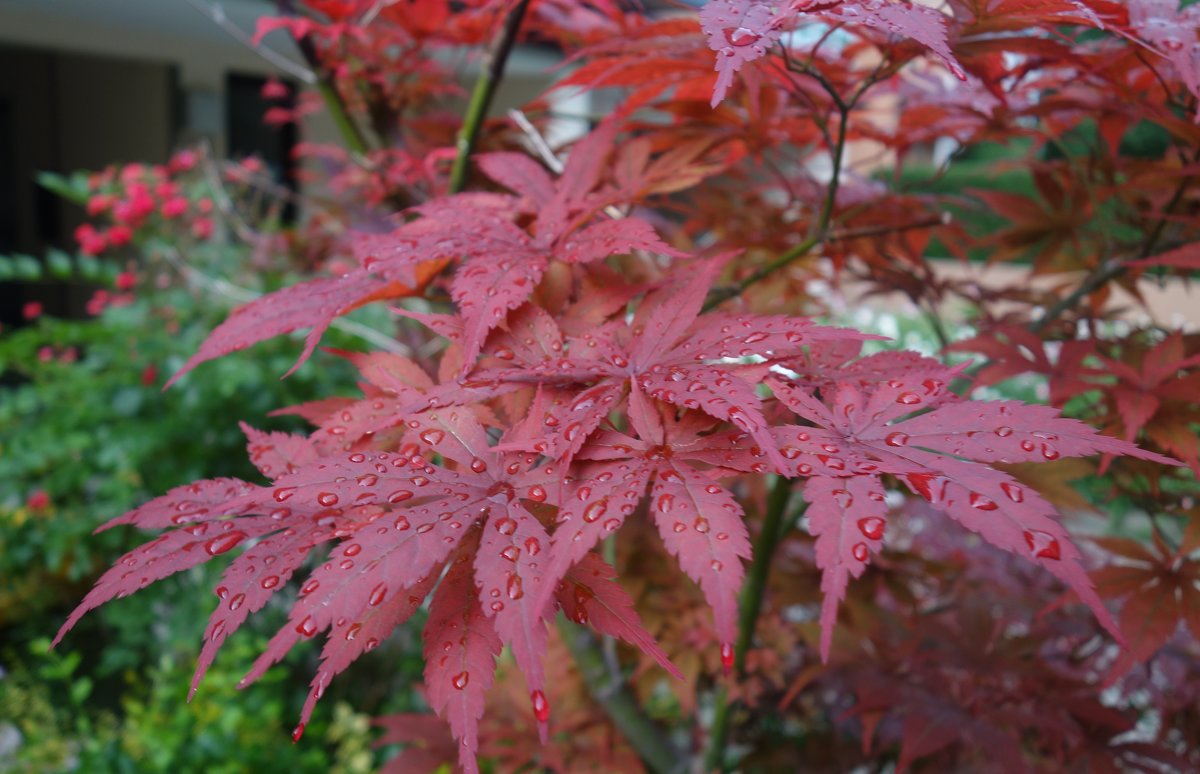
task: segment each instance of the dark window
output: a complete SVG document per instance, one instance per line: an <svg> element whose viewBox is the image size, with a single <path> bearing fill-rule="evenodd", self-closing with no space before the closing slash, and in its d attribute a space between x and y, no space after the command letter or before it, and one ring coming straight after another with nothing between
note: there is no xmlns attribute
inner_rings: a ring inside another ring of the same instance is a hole
<svg viewBox="0 0 1200 774"><path fill-rule="evenodd" d="M297 189L296 169L293 151L297 142L298 132L295 123L288 123L281 126L269 125L263 119L270 108L295 109L295 89L289 86L287 96L281 99L268 100L261 95L266 79L260 76L231 74L227 76L226 91L227 148L229 157L234 159L257 155L270 170L275 182L293 191ZM290 203L283 213L284 222L294 222L296 209Z"/></svg>

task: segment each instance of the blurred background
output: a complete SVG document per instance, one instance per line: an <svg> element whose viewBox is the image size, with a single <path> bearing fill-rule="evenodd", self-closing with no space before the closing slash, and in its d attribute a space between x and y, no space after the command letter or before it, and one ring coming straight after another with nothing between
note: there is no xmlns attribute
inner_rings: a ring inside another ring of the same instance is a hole
<svg viewBox="0 0 1200 774"><path fill-rule="evenodd" d="M163 393L163 384L234 305L291 282L327 258L331 219L311 206L338 168L335 160L296 149L338 143L338 132L324 110L297 111L305 68L287 33L275 33L259 51L249 42L260 17L277 13L276 3L263 0L0 0L0 772L371 771L383 754L370 749L369 717L419 707L420 647L398 634L372 663L388 665L384 674L354 669L334 686L300 746L287 743L308 687L309 663L281 667L247 693L233 687L270 634L269 625L231 639L192 703L185 701L219 569L188 572L87 617L58 651L48 651L49 640L101 571L145 537L124 529L92 535L95 527L164 491L195 479L228 475L261 480L247 459L239 418L260 429L301 429L298 417L267 417L272 409L355 390L352 369L338 357L324 356L282 382L299 349L286 337L215 364ZM533 99L546 83L554 52L527 47L515 53L495 111ZM389 312L367 309L324 338L326 346L362 349L373 328L388 329ZM451 71L469 79L472 61L464 55Z"/></svg>

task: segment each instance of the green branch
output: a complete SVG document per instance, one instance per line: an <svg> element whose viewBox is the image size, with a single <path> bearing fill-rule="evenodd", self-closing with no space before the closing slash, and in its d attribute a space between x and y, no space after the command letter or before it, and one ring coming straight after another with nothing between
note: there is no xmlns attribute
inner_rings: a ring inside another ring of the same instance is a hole
<svg viewBox="0 0 1200 774"><path fill-rule="evenodd" d="M846 140L848 117L848 109L839 98L837 102L840 115L836 137L832 150L832 172L824 201L812 234L799 244L793 247L766 265L761 267L731 287L714 290L704 305L703 311L707 311L742 293L747 289L804 256L814 247L824 242L829 234L829 228L836 201Z"/></svg>
<svg viewBox="0 0 1200 774"><path fill-rule="evenodd" d="M636 751L648 768L657 774L681 774L685 768L685 758L668 743L666 733L642 712L636 700L609 671L602 652L590 631L559 617L559 629L563 640L572 654L592 697L598 702L632 748Z"/></svg>
<svg viewBox="0 0 1200 774"><path fill-rule="evenodd" d="M365 155L370 149L365 136L350 114L345 102L337 88L335 80L328 69L324 66L312 41L307 37L292 36L305 61L316 77L316 87L345 144L352 152L361 156ZM282 14L292 17L298 16L291 0L278 0L277 6Z"/></svg>
<svg viewBox="0 0 1200 774"><path fill-rule="evenodd" d="M757 622L761 612L769 572L778 543L785 534L784 518L792 492L792 481L780 475L772 485L764 518L753 552L752 562L742 589L739 607L739 624L734 663L735 674L739 677L744 676L746 655L752 645ZM705 771L723 771L725 750L728 740L731 707L726 686L722 685L716 693L714 719L705 764Z"/></svg>
<svg viewBox="0 0 1200 774"><path fill-rule="evenodd" d="M506 18L503 26L485 53L480 65L481 70L473 89L465 118L456 141L457 152L450 174L449 193L460 193L465 187L467 182L470 156L473 152L495 93L502 79L508 57L515 43L519 29L530 0L520 0Z"/></svg>

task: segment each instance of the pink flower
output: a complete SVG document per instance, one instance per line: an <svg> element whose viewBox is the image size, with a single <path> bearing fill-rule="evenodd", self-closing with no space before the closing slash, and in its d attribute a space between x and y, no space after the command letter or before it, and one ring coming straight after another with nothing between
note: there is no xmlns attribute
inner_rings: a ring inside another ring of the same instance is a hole
<svg viewBox="0 0 1200 774"><path fill-rule="evenodd" d="M121 224L117 224L110 228L107 233L108 244L114 247L119 247L127 244L132 240L133 234L132 230L128 226Z"/></svg>
<svg viewBox="0 0 1200 774"><path fill-rule="evenodd" d="M137 163L127 165L121 172L119 176L122 182L128 185L136 182L143 178L146 171L144 166Z"/></svg>
<svg viewBox="0 0 1200 774"><path fill-rule="evenodd" d="M190 149L184 149L175 154L169 162L169 167L172 173L188 172L196 166L198 159L196 152Z"/></svg>
<svg viewBox="0 0 1200 774"><path fill-rule="evenodd" d="M186 213L188 206L188 202L185 198L176 196L167 200L162 204L161 213L164 218L169 220L174 219Z"/></svg>
<svg viewBox="0 0 1200 774"><path fill-rule="evenodd" d="M31 510L38 511L47 508L51 503L48 493L39 489L28 496L26 503L27 507Z"/></svg>
<svg viewBox="0 0 1200 774"><path fill-rule="evenodd" d="M158 372L156 366L152 364L146 366L141 375L141 385L148 387L153 386L157 383L158 377Z"/></svg>
<svg viewBox="0 0 1200 774"><path fill-rule="evenodd" d="M271 100L278 100L285 99L289 96L290 91L286 84L274 78L270 78L264 85L261 90L261 95L264 99Z"/></svg>
<svg viewBox="0 0 1200 774"><path fill-rule="evenodd" d="M120 290L129 290L135 287L137 283L137 278L135 274L131 272L120 272L115 279L115 286Z"/></svg>
<svg viewBox="0 0 1200 774"><path fill-rule="evenodd" d="M41 316L44 310L41 302L37 301L31 301L23 305L22 314L25 319L31 321Z"/></svg>
<svg viewBox="0 0 1200 774"><path fill-rule="evenodd" d="M86 206L86 210L89 216L96 216L108 210L113 205L113 196L105 194L96 194L89 199Z"/></svg>
<svg viewBox="0 0 1200 774"><path fill-rule="evenodd" d="M108 304L109 300L109 293L105 290L99 288L85 304L85 311L92 316L100 316Z"/></svg>
<svg viewBox="0 0 1200 774"><path fill-rule="evenodd" d="M192 224L191 232L196 239L205 240L209 239L212 235L213 231L213 223L210 218L200 217L195 220Z"/></svg>
<svg viewBox="0 0 1200 774"><path fill-rule="evenodd" d="M43 346L38 349L37 356L40 363L48 363L54 360L54 351L52 347L48 346Z"/></svg>

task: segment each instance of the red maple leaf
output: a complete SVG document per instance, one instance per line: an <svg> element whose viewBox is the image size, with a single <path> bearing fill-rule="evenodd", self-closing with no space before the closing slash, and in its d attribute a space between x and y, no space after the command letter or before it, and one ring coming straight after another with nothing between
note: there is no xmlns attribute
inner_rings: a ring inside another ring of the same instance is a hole
<svg viewBox="0 0 1200 774"><path fill-rule="evenodd" d="M562 577L602 539L618 530L650 489L651 513L665 546L679 561L684 572L700 585L714 612L716 633L722 644L722 657L732 664L732 644L736 636L737 596L743 577L742 560L750 557L750 546L741 505L717 479L731 471L713 468L710 462L730 453L733 435L746 436L740 431L706 434L717 423L700 412L685 412L682 419L675 419L675 410L634 393L631 397L629 415L638 438L613 430L602 431L584 450L578 480L563 496L548 564L542 602L549 598L553 582ZM748 469L751 465L765 471L764 452L759 448L756 455L748 449L729 463Z"/></svg>
<svg viewBox="0 0 1200 774"><path fill-rule="evenodd" d="M1108 599L1124 598L1119 617L1121 628L1126 637L1126 647L1109 672L1105 684L1111 685L1135 665L1150 659L1184 624L1196 638L1200 638L1200 562L1193 556L1200 548L1200 521L1192 519L1177 550L1167 546L1156 530L1151 548L1125 538L1092 538L1095 542L1114 555L1116 562L1093 572L1092 577L1099 593Z"/></svg>
<svg viewBox="0 0 1200 774"><path fill-rule="evenodd" d="M392 233L391 237L397 248L431 257L455 257L460 263L449 288L462 320L463 361L466 367L473 364L489 332L529 299L553 259L570 264L588 264L615 254L641 250L677 257L685 255L663 242L649 224L635 217L593 222L602 209L614 203L615 191L602 189L602 168L612 149L617 124L608 121L573 147L561 177L556 181L535 161L514 153L484 154L477 159L478 167L493 181L513 191L514 195L468 193L445 198L416 208L425 217ZM526 214L534 218L528 227L513 222L515 214Z"/></svg>
<svg viewBox="0 0 1200 774"><path fill-rule="evenodd" d="M548 314L532 312L521 318L536 345L514 348L498 343L486 353L511 366L481 370L435 398L446 403L478 400L522 384L576 385L579 391L550 407L542 419L546 435L525 447L568 463L630 390L685 409L701 411L721 421L728 421L756 439L772 464L780 465L755 388L766 366L737 362L737 358L779 360L794 357L814 343L839 340L858 341L872 337L852 331L818 326L803 318L715 313L699 315L721 258L700 264L683 278L647 295L631 320L616 319L578 337L565 339Z"/></svg>
<svg viewBox="0 0 1200 774"><path fill-rule="evenodd" d="M883 0L800 0L779 4L748 0L710 0L700 12L701 23L709 46L717 55L715 69L719 75L713 91L712 104L714 108L725 98L734 76L745 64L762 58L781 37L785 28L794 24L805 13L818 14L840 24L859 25L914 41L935 54L957 78L965 80L965 73L948 46L945 15L921 5Z"/></svg>
<svg viewBox="0 0 1200 774"><path fill-rule="evenodd" d="M814 426L774 427L772 431L789 466L787 474L813 477L804 487L810 506L810 530L817 539L817 561L823 571L822 656L827 659L838 606L851 576L861 575L873 551L879 551L886 526L881 474L893 474L933 506L995 546L1035 560L1075 591L1114 635L1120 636L1080 563L1080 555L1048 502L1009 476L985 464L1052 461L1061 457L1116 453L1173 465L1177 462L1099 433L1087 424L1060 416L1053 408L1009 402L962 402L945 388L957 371L948 369L938 378L896 378L864 385L860 382L841 383L836 391L821 398L775 378L771 387L784 405Z"/></svg>

